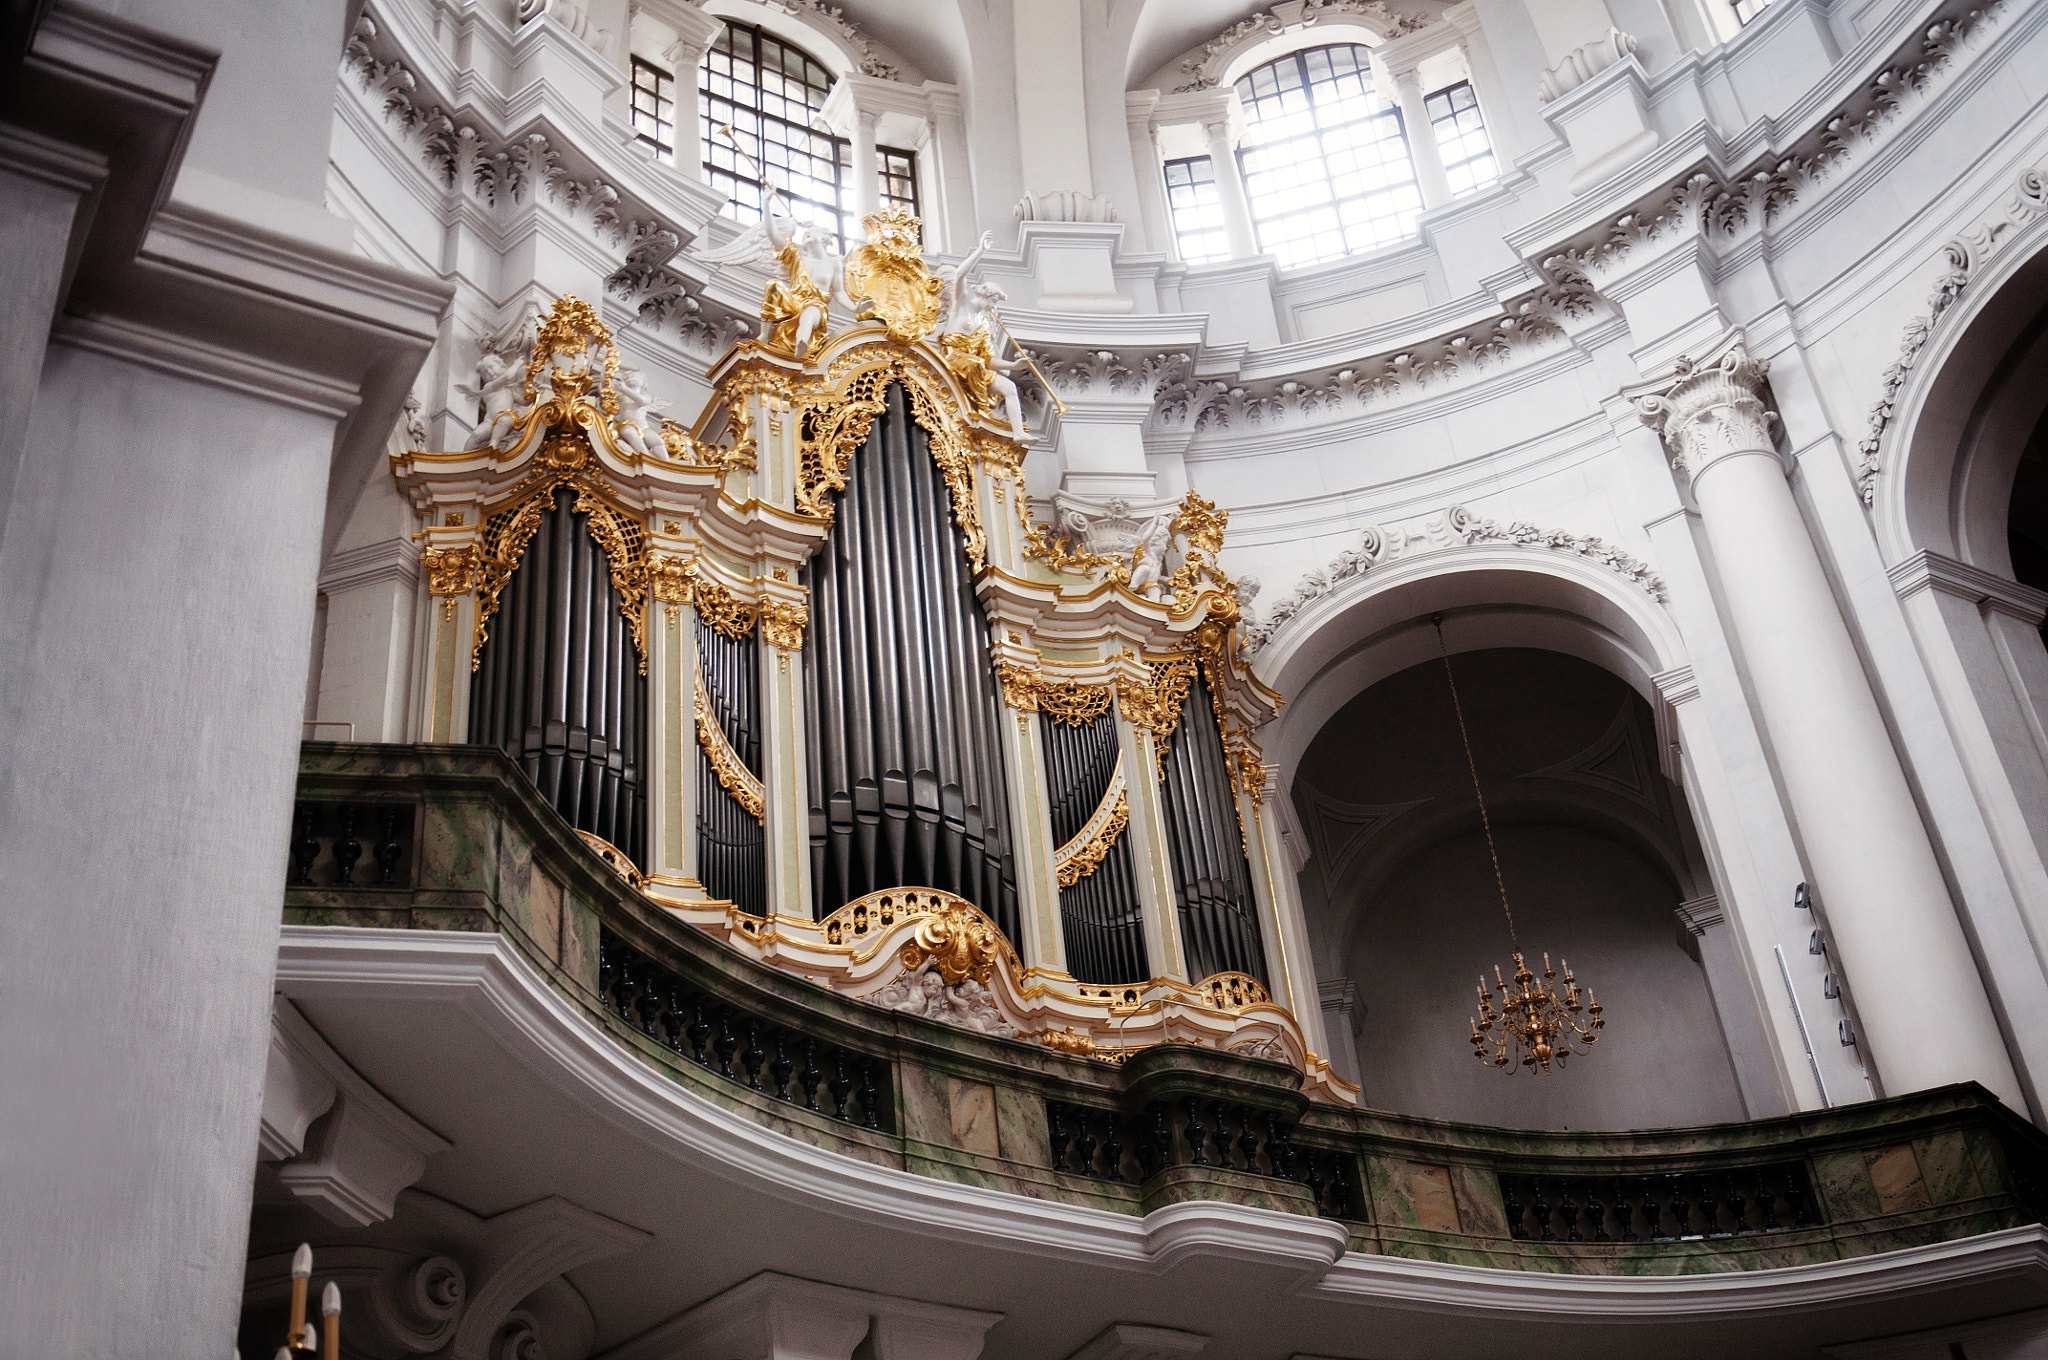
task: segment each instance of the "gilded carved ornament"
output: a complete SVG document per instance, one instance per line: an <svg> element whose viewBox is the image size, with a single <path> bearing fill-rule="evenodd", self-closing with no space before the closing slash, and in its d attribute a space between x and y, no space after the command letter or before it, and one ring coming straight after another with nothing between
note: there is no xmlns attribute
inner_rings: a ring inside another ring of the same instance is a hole
<svg viewBox="0 0 2048 1360"><path fill-rule="evenodd" d="M1156 779L1164 781L1164 765L1172 735L1179 722L1185 697L1196 672L1196 659L1187 655L1177 655L1150 664L1147 680L1141 683L1120 675L1116 682L1118 702L1125 719L1152 735Z"/></svg>
<svg viewBox="0 0 2048 1360"><path fill-rule="evenodd" d="M1129 804L1120 765L1103 802L1078 835L1055 851L1054 861L1058 887L1065 889L1093 874L1101 865L1127 826L1129 818Z"/></svg>
<svg viewBox="0 0 2048 1360"><path fill-rule="evenodd" d="M905 344L917 343L930 335L940 320L943 282L929 272L920 252L920 220L901 206L862 218L869 239L848 255L844 275L846 291L861 314L880 318L892 339Z"/></svg>
<svg viewBox="0 0 2048 1360"><path fill-rule="evenodd" d="M467 593L475 584L477 563L480 555L474 544L452 549L427 549L422 560L427 573L430 594L437 596L452 596Z"/></svg>
<svg viewBox="0 0 2048 1360"><path fill-rule="evenodd" d="M1021 712L1040 712L1052 720L1076 727L1090 725L1108 711L1112 693L1108 686L1049 679L1037 670L1008 661L998 661L997 670L1005 704Z"/></svg>
<svg viewBox="0 0 2048 1360"><path fill-rule="evenodd" d="M707 683L700 672L694 687L693 704L694 723L698 744L717 783L758 823L765 818L765 788L761 781L748 769L730 744L721 725L710 708Z"/></svg>
<svg viewBox="0 0 2048 1360"><path fill-rule="evenodd" d="M778 600L763 600L759 608L759 625L762 637L772 646L788 651L800 651L804 643L803 633L808 621L808 611L806 606Z"/></svg>
<svg viewBox="0 0 2048 1360"><path fill-rule="evenodd" d="M905 969L917 969L927 957L933 960L945 983L952 986L970 978L982 984L988 983L1006 951L1001 933L989 919L962 899L948 899L918 922L913 943L906 945L901 956Z"/></svg>

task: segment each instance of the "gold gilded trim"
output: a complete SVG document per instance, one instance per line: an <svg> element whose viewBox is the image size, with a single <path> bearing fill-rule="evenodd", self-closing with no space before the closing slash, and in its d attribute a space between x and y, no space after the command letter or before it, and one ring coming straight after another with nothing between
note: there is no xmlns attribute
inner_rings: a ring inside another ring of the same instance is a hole
<svg viewBox="0 0 2048 1360"><path fill-rule="evenodd" d="M1076 836L1054 852L1054 861L1058 883L1062 889L1072 886L1098 869L1128 824L1129 804L1119 755L1119 763L1109 789L1088 822Z"/></svg>
<svg viewBox="0 0 2048 1360"><path fill-rule="evenodd" d="M849 254L844 265L844 283L847 295L857 303L867 302L866 312L883 321L891 338L907 345L924 339L939 324L942 281L930 274L920 252L920 220L903 207L864 216L868 240Z"/></svg>
<svg viewBox="0 0 2048 1360"><path fill-rule="evenodd" d="M1038 712L1066 725L1078 727L1090 725L1108 711L1111 695L1110 687L1075 681L1050 680L1037 670L1010 661L998 661L997 671L1005 705L1022 712Z"/></svg>
<svg viewBox="0 0 2048 1360"><path fill-rule="evenodd" d="M1156 780L1164 781L1164 761L1168 753L1171 738L1180 720L1181 708L1196 671L1196 659L1186 655L1178 655L1150 664L1148 681L1140 683L1121 676L1115 681L1121 712L1131 724L1152 733Z"/></svg>
<svg viewBox="0 0 2048 1360"><path fill-rule="evenodd" d="M576 834L603 861L632 887L637 890L644 887L645 877L631 862L624 853L607 841L590 832L578 829Z"/></svg>
<svg viewBox="0 0 2048 1360"><path fill-rule="evenodd" d="M763 639L773 646L788 651L800 651L804 645L803 632L808 622L808 611L806 606L775 600L764 600L759 609L759 626Z"/></svg>
<svg viewBox="0 0 2048 1360"><path fill-rule="evenodd" d="M694 690L693 709L697 741L718 783L757 823L765 820L765 788L761 781L747 768L727 739L721 725L711 711L704 677L700 670Z"/></svg>

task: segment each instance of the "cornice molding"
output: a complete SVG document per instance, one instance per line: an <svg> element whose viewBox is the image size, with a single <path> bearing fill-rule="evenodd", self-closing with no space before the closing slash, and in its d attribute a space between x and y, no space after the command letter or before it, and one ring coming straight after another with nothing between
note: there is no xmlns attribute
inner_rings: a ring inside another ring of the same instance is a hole
<svg viewBox="0 0 2048 1360"><path fill-rule="evenodd" d="M422 555L418 544L407 538L394 538L336 552L327 562L319 578L318 590L329 595L387 582L410 588L418 586Z"/></svg>
<svg viewBox="0 0 2048 1360"><path fill-rule="evenodd" d="M1987 609L2004 613L2032 627L2039 627L2048 616L2048 592L1932 551L1921 550L1887 570L1896 595L1903 600L1923 590L1933 589Z"/></svg>

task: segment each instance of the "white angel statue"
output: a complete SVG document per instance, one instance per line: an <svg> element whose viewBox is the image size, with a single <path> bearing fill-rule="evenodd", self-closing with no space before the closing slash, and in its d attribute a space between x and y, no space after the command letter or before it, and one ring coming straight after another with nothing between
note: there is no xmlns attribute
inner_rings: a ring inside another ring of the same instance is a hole
<svg viewBox="0 0 2048 1360"><path fill-rule="evenodd" d="M644 374L635 367L620 363L613 383L619 409L613 426L619 445L647 457L666 457L667 449L660 435L661 413L667 403L653 398Z"/></svg>
<svg viewBox="0 0 2048 1360"><path fill-rule="evenodd" d="M516 421L518 408L523 405L527 363L520 356L487 350L479 358L475 372L475 385L458 388L465 394L475 398L479 405L479 421L467 446L472 449L485 447L502 448Z"/></svg>
<svg viewBox="0 0 2048 1360"><path fill-rule="evenodd" d="M830 248L830 237L819 228L803 226L780 211L772 198L760 221L723 246L697 254L697 259L709 265L752 264L779 266L785 279L771 280L763 300L761 341L770 348L809 364L826 340L831 309L835 301L851 315L857 311L844 291L843 263Z"/></svg>
<svg viewBox="0 0 2048 1360"><path fill-rule="evenodd" d="M1163 578L1165 559L1171 543L1170 517L1163 512L1152 516L1140 534L1129 585L1131 591L1147 599L1160 600L1164 594Z"/></svg>
<svg viewBox="0 0 2048 1360"><path fill-rule="evenodd" d="M985 230L973 251L956 264L939 266L931 272L941 281L940 308L941 321L939 332L957 331L964 332L973 330L978 315L961 282L994 243L993 233Z"/></svg>

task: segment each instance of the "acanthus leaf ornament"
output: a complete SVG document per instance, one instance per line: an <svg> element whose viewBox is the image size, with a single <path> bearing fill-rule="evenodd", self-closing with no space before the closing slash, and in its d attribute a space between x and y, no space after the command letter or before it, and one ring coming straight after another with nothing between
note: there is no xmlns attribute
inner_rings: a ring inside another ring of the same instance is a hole
<svg viewBox="0 0 2048 1360"><path fill-rule="evenodd" d="M1661 382L1629 390L1640 418L1663 439L1673 468L1694 479L1720 458L1738 454L1774 451L1771 427L1778 417L1762 401L1767 364L1752 357L1739 333L1732 333L1715 346L1714 358L1703 364L1681 355L1674 363L1671 374Z"/></svg>

